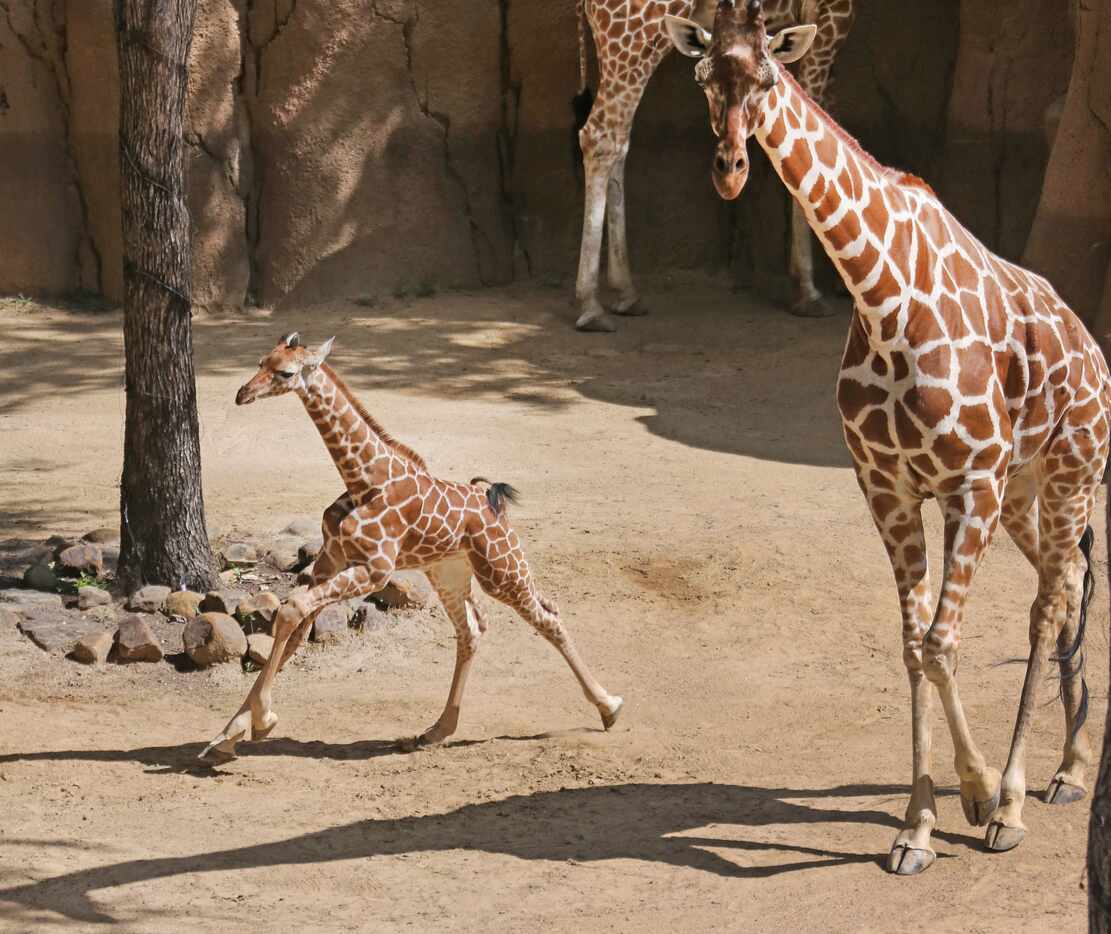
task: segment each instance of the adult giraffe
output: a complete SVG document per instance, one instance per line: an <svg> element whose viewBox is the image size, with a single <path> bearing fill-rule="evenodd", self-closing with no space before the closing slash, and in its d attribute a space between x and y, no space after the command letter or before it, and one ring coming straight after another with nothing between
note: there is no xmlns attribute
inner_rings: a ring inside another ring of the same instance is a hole
<svg viewBox="0 0 1111 934"><path fill-rule="evenodd" d="M878 165L808 97L782 65L806 53L814 26L787 28L769 38L760 2L721 0L711 32L692 20L668 19L667 30L683 53L699 58L695 76L706 92L717 143L712 179L722 198L737 198L747 178L747 137L755 135L841 274L855 302L838 385L838 403L858 479L894 568L903 618L904 661L910 677L913 727L913 785L906 819L887 860L890 872L919 873L936 858L929 841L936 815L929 761L930 683L939 691L954 744L962 805L971 824L988 824L986 846L1006 851L1022 841L1025 745L1045 660L1056 638L1066 724L1063 760L1046 793L1047 802L1065 803L1082 797L1090 749L1083 726L1087 699L1080 649L1091 582L1089 517L1107 460L1111 382L1099 347L1045 279L996 257L963 228L922 180ZM1007 767L1001 779L975 746L956 689L957 656L965 599L975 572L999 520L1038 571L1038 591L1030 612L1030 655ZM945 519L943 580L937 610L931 608L921 504L937 497Z"/></svg>
<svg viewBox="0 0 1111 934"><path fill-rule="evenodd" d="M665 14L693 18L707 27L712 23L715 0L578 0L580 85L575 107L584 123L579 135L585 170L585 207L576 292L579 315L575 326L582 331L614 331L616 325L598 300L603 221L607 222L608 259L606 280L616 294L612 308L619 315L643 314L632 279L626 241L624 171L633 119L647 83L671 47L663 28ZM816 39L799 69L799 81L816 100L824 97L834 56L847 36L853 20L855 0L768 0L764 7L769 20L783 26L793 23L815 24ZM792 312L800 316L819 317L832 313L814 285L810 234L804 216L796 208L792 217L791 274L796 286ZM600 77L597 98L592 102L588 88L585 28L588 22L594 39Z"/></svg>

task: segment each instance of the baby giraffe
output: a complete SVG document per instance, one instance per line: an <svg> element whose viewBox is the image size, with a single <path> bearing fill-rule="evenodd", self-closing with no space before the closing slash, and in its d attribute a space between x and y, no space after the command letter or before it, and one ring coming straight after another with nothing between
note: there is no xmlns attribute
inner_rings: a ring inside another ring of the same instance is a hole
<svg viewBox="0 0 1111 934"><path fill-rule="evenodd" d="M438 743L455 733L465 681L485 623L471 600L471 575L491 597L511 607L562 653L607 730L617 721L623 700L606 692L581 660L552 603L537 593L518 537L506 519L506 504L514 501L514 488L478 478L467 484L433 478L422 458L383 430L326 362L334 338L313 349L302 345L297 332L284 337L260 362L258 372L239 390L235 402L241 406L263 397L296 392L318 429L347 489L322 515L323 546L312 570L313 586L295 589L274 618L272 652L239 711L199 757L215 765L233 760L238 740L265 738L278 722L270 700L275 675L297 648L318 612L326 605L380 591L396 569L420 569L427 575L457 633L456 663L446 705L437 722L418 738L422 744Z"/></svg>

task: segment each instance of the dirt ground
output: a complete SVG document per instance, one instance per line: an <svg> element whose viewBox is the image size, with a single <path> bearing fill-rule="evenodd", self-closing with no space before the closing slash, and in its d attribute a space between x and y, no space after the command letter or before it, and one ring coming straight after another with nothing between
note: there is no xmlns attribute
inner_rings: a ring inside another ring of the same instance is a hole
<svg viewBox="0 0 1111 934"><path fill-rule="evenodd" d="M451 629L440 611L412 612L394 626L324 649L310 645L277 681L275 735L217 771L193 770L192 759L241 701L250 679L234 666L182 675L163 663L91 670L46 655L12 629L0 631L0 930L90 930L110 921L124 930L611 931L1083 931L1087 914L1083 878L1088 803L1052 809L1038 799L1058 761L1064 719L1048 684L1030 744L1026 842L1008 855L990 855L961 815L947 729L935 713L935 776L940 788L936 866L914 880L886 876L880 865L901 821L910 771L909 708L893 579L841 442L832 390L849 317L803 322L703 279L658 279L645 291L653 313L608 336L575 334L563 291L535 288L320 306L233 321L197 320L196 339L207 511L213 529L278 530L293 517L321 512L341 486L310 421L293 397L236 409L234 391L281 333L298 328L310 342L337 334L333 363L377 416L448 478L482 475L516 484L526 497L514 513L543 591L557 600L584 656L608 689L627 698L621 723L607 735L556 653L501 607L492 607L456 737L443 747L404 754L393 741L428 727L445 699L454 653ZM11 302L0 305L0 539L77 532L115 522L124 407L119 313L85 314ZM1021 683L1034 575L1008 540L998 539L975 583L960 668L961 691L975 736L993 765L1003 766ZM1089 657L1093 738L1098 747L1107 699L1107 593L1097 590ZM1098 579L1106 580L1102 504L1097 517ZM933 543L940 539L936 510L928 510Z"/></svg>

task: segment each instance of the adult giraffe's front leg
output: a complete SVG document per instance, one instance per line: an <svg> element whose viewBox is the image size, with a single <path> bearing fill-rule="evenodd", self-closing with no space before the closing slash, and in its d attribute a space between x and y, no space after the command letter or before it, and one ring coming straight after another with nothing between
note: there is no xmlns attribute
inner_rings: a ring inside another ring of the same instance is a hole
<svg viewBox="0 0 1111 934"><path fill-rule="evenodd" d="M875 523L889 555L898 588L902 621L903 657L910 685L912 730L912 777L911 794L903 825L890 851L886 865L889 872L904 875L918 874L933 864L936 856L929 839L937 820L933 781L930 772L931 735L929 722L932 688L924 673L922 656L923 640L930 623L932 608L925 538L921 515L921 501L913 496L896 494L892 488L870 487L862 483Z"/></svg>
<svg viewBox="0 0 1111 934"><path fill-rule="evenodd" d="M599 297L600 266L608 187L618 155L611 140L597 138L597 130L589 124L579 133L584 162L585 196L582 237L575 295L579 315L576 321L576 328L581 331L612 332L616 330L616 326L601 304Z"/></svg>
<svg viewBox="0 0 1111 934"><path fill-rule="evenodd" d="M396 545L391 542L382 545L376 555L367 563L351 566L323 583L301 590L294 591L275 616L273 631L274 643L269 657L241 707L224 728L201 753L199 758L212 764L222 764L235 758L235 746L250 733L252 739L262 739L271 732L278 719L272 708L272 686L275 677L285 659L285 647L304 620L331 603L371 594L384 587L394 569L397 552Z"/></svg>
<svg viewBox="0 0 1111 934"><path fill-rule="evenodd" d="M607 191L607 283L615 294L611 307L615 314L626 316L638 316L646 313L639 301L639 296L632 279L627 240L625 182L626 145L611 171Z"/></svg>
<svg viewBox="0 0 1111 934"><path fill-rule="evenodd" d="M960 701L956 678L961 628L965 603L972 581L999 521L1001 505L1000 479L973 481L962 491L940 498L945 524L944 559L944 578L935 615L924 642L923 663L926 678L938 689L955 749L955 767L959 777L962 808L969 823L978 826L986 825L999 802L1001 776L998 770L988 766L973 739Z"/></svg>

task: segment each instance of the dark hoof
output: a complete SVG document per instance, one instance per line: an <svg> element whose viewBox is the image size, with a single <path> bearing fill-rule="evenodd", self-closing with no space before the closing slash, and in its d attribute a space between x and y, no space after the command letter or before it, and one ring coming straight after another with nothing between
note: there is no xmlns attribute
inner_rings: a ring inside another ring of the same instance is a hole
<svg viewBox="0 0 1111 934"><path fill-rule="evenodd" d="M1073 803L1084 798L1086 792L1084 788L1071 784L1060 779L1054 779L1050 784L1045 793L1044 800L1047 804L1061 805Z"/></svg>
<svg viewBox="0 0 1111 934"><path fill-rule="evenodd" d="M609 713L601 712L604 728L607 732L615 725L620 715L624 702L622 698L617 698L617 706Z"/></svg>
<svg viewBox="0 0 1111 934"><path fill-rule="evenodd" d="M252 728L251 740L256 742L266 739L271 733L277 724L276 719L275 722L264 728Z"/></svg>
<svg viewBox="0 0 1111 934"><path fill-rule="evenodd" d="M962 795L961 800L962 808L967 821L974 826L982 826L986 824L999 805L1000 793L998 789L989 801L975 801Z"/></svg>
<svg viewBox="0 0 1111 934"><path fill-rule="evenodd" d="M627 307L623 309L616 307L612 309L613 313L621 316L632 317L644 316L648 314L648 309L638 300Z"/></svg>
<svg viewBox="0 0 1111 934"><path fill-rule="evenodd" d="M998 822L994 822L989 825L985 838L985 845L988 850L994 852L1005 852L1015 848L1021 843L1025 835L1025 830L1021 828L1008 827Z"/></svg>
<svg viewBox="0 0 1111 934"><path fill-rule="evenodd" d="M608 314L596 314L594 315L584 315L579 318L576 323L576 329L582 332L591 332L612 333L617 330L616 325Z"/></svg>
<svg viewBox="0 0 1111 934"><path fill-rule="evenodd" d="M886 864L886 870L890 873L905 876L915 875L924 871L934 863L936 856L933 850L913 848L906 844L896 844L890 852Z"/></svg>
<svg viewBox="0 0 1111 934"><path fill-rule="evenodd" d="M789 310L793 316L804 318L823 318L833 316L837 311L822 298L794 303Z"/></svg>

